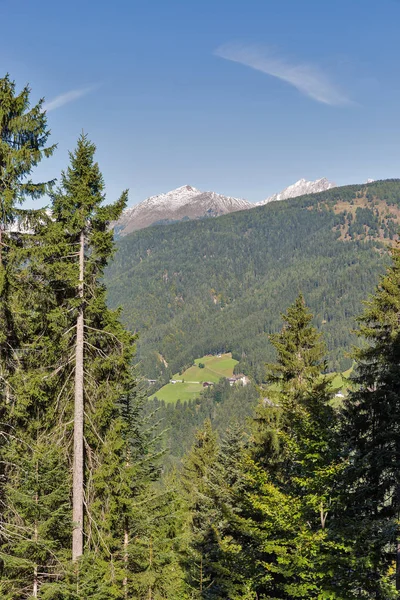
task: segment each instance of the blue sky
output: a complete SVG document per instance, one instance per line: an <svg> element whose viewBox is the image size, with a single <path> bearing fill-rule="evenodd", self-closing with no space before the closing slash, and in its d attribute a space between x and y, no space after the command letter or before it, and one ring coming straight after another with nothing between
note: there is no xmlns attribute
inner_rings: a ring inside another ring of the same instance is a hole
<svg viewBox="0 0 400 600"><path fill-rule="evenodd" d="M123 188L130 188L130 204L184 184L258 201L303 177L313 179L325 176L339 184L363 182L368 178L400 177L400 0L130 0L98 1L0 0L0 20L3 25L0 40L0 74L8 71L19 87L29 81L34 99L44 95L50 109L48 117L53 141L59 143L56 155L40 168L37 177L57 177L82 130L97 144L99 162L105 178L109 200L113 200Z"/></svg>

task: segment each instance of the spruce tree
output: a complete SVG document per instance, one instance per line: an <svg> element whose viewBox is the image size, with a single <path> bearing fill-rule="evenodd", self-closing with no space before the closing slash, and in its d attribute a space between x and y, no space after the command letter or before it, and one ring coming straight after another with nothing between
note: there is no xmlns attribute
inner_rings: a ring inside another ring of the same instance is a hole
<svg viewBox="0 0 400 600"><path fill-rule="evenodd" d="M254 428L254 444L249 469L254 472L254 479L259 487L260 503L252 501L257 511L269 513L268 499L262 500L266 493L271 494L271 501L277 502L283 512L293 506L293 518L287 529L276 526L276 531L282 530L280 536L274 538L276 546L276 557L269 570L277 574L273 578L276 594L289 592L296 597L315 597L334 588L333 578L329 576L332 560L331 555L337 546L330 538L330 519L333 507L337 478L343 467L334 444L334 436L337 418L331 404L332 396L330 378L322 374L325 369L324 348L320 335L312 325L312 316L305 304L303 296L299 296L283 317L284 325L280 333L272 335L270 339L277 352L277 360L275 364L268 365L268 380L273 386L264 390L265 395L258 408ZM304 548L305 553L290 565L288 548ZM261 543L265 553L271 542L267 538ZM260 529L260 541L264 538L263 525ZM266 524L273 524L268 518ZM306 566L303 572L302 560Z"/></svg>
<svg viewBox="0 0 400 600"><path fill-rule="evenodd" d="M275 471L276 481L283 485L292 486L297 477L312 477L319 464L323 469L332 457L332 443L336 418L332 404L331 377L324 374L326 368L325 347L320 335L312 324L312 316L301 293L282 317L284 322L281 332L270 336L270 340L276 351L277 357L276 363L267 365L267 380L271 387L267 387L263 392L267 397L260 403L254 431L257 436L257 423L261 425L260 431L259 450L265 454L259 458L264 461L271 474Z"/></svg>
<svg viewBox="0 0 400 600"><path fill-rule="evenodd" d="M109 458L118 460L118 453L113 445L119 443L116 438L123 433L125 426L117 404L133 385L130 363L133 355L133 336L124 330L118 319L118 312L111 312L106 305L106 292L101 280L104 268L113 252L113 234L109 227L110 221L117 218L126 204L127 192L123 193L119 201L112 205L104 205L104 183L98 166L94 159L95 148L83 134L79 139L76 151L70 154L70 165L61 177L61 184L52 197L52 223L47 226L45 234L48 249L47 276L52 282L52 290L58 301L52 316L54 324L59 319L54 334L65 341L61 344L58 368L63 377L65 409L73 419L73 516L72 557L74 561L82 556L84 548L84 505L86 505L86 537L88 546L99 544L108 547L100 531L111 516L104 513L105 521L100 525L92 514L98 503L103 469L109 470L109 476L114 474L112 465L105 465ZM93 491L98 484L97 494Z"/></svg>
<svg viewBox="0 0 400 600"><path fill-rule="evenodd" d="M365 343L353 353L356 360L355 388L350 394L345 406L341 441L350 457L344 480L342 521L345 526L344 534L354 539L354 551L357 567L351 574L354 586L378 598L392 597L386 586L394 586L400 593L400 535L399 530L400 506L400 348L400 249L395 247L392 251L392 264L381 280L374 295L366 304L364 313L359 319L359 336Z"/></svg>
<svg viewBox="0 0 400 600"><path fill-rule="evenodd" d="M44 296L39 297L37 283L31 276L29 265L32 237L28 231L43 215L34 216L33 211L23 211L19 207L27 196L36 199L48 191L52 182L34 183L30 178L31 173L41 160L53 153L55 146L47 146L49 134L42 99L32 108L29 101L30 89L26 85L20 93L16 93L15 84L8 75L0 80L0 400L2 421L1 442L2 481L4 485L1 497L2 528L0 538L4 575L1 585L3 596L24 598L32 595L36 597L43 577L54 577L54 555L59 546L55 532L54 514L63 515L61 466L56 448L50 451L55 438L50 442L47 403L38 392L38 382L43 374L42 365L37 359L35 340L41 327L38 311ZM50 484L50 478L58 487L58 495Z"/></svg>
<svg viewBox="0 0 400 600"><path fill-rule="evenodd" d="M182 558L185 554L188 542L188 516L185 501L178 487L175 473L166 477L158 484L146 487L142 494L135 497L136 510L131 520L131 529L135 542L129 546L129 577L131 584L130 588L132 597L156 600L166 599L171 600L183 600L191 598L185 579Z"/></svg>
<svg viewBox="0 0 400 600"><path fill-rule="evenodd" d="M52 292L43 257L47 255L48 247L42 235L25 232L21 244L15 246L8 256L13 275L9 280L8 297L13 313L13 324L18 346L12 348L13 369L8 378L11 401L6 404L7 424L3 432L2 460L6 467L6 480L3 499L3 536L1 551L4 562L4 576L0 585L4 597L38 597L42 590L65 576L65 551L69 545L71 516L69 509L69 464L66 450L68 435L60 404L58 372L55 366L61 352L53 333L52 315L57 308L57 299ZM46 218L43 214L35 226L44 228Z"/></svg>
<svg viewBox="0 0 400 600"><path fill-rule="evenodd" d="M0 324L0 391L4 399L10 400L11 393L8 381L9 374L14 366L11 349L19 346L13 322L13 313L8 296L13 276L13 265L12 254L15 246L22 243L20 233L12 230L12 225L19 221L24 221L28 215L18 207L23 203L26 197L39 198L48 190L51 182L43 183L35 183L29 178L33 170L45 157L50 157L56 146L46 146L50 132L47 128L46 114L43 108L43 99L30 108L30 89L27 85L17 94L15 83L7 75L0 79Z"/></svg>
<svg viewBox="0 0 400 600"><path fill-rule="evenodd" d="M212 430L211 421L207 418L202 429L197 432L195 442L190 452L184 457L183 464L182 480L183 490L187 502L190 519L190 542L186 564L188 586L195 598L207 597L205 593L212 583L211 568L212 558L209 552L214 545L210 541L210 533L214 519L213 513L214 509L212 500L208 492L211 469L217 458L218 446L215 432Z"/></svg>
<svg viewBox="0 0 400 600"><path fill-rule="evenodd" d="M208 512L209 524L201 543L206 552L209 577L211 584L205 588L203 598L215 599L225 597L234 600L241 598L249 599L254 597L254 592L252 576L254 572L254 547L246 527L241 528L241 518L245 516L244 512L244 497L246 493L247 479L247 474L243 468L247 451L248 440L240 426L236 425L228 430L221 441L217 456L209 471L207 479L206 495L209 499L209 508Z"/></svg>
<svg viewBox="0 0 400 600"><path fill-rule="evenodd" d="M42 268L54 305L46 314L54 353L51 372L47 382L57 406L67 437L67 454L73 477L70 483L73 491L71 557L75 567L60 585L64 593L74 593L76 597L96 600L129 598L136 590L134 559L137 540L150 535L144 532L146 497L151 497L151 486L159 471L155 465L148 435L143 431L142 398L132 366L135 337L124 329L120 321L120 312L107 308L103 271L113 252L114 244L110 222L117 219L126 203L126 191L114 205L104 205L103 181L99 168L94 159L95 146L81 135L75 152L70 155L70 167L62 174L60 186L52 195L52 219L39 230L37 239L42 238L42 259L38 261L38 269Z"/></svg>

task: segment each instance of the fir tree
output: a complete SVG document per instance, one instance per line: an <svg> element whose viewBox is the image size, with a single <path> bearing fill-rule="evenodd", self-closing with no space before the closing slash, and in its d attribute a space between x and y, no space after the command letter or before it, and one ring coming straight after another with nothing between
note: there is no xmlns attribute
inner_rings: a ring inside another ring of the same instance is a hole
<svg viewBox="0 0 400 600"><path fill-rule="evenodd" d="M47 276L52 283L52 289L57 301L52 317L55 337L65 338L61 345L57 368L63 379L65 411L74 419L73 454L73 524L72 556L75 561L84 553L84 504L86 508L86 539L88 548L102 547L112 557L113 551L107 538L113 527L113 511L107 509L113 495L105 494L105 478L118 477L122 462L125 468L127 458L122 439L124 430L127 426L118 407L118 402L134 385L130 365L134 350L133 337L124 330L118 319L118 312L111 312L106 305L105 289L101 281L103 270L113 251L113 234L109 227L110 221L118 217L126 203L127 193L123 193L119 201L113 205L104 206L104 184L98 165L94 161L95 146L81 135L75 153L70 155L71 164L61 177L61 184L52 197L53 222L47 225L45 235L48 251Z"/></svg>
<svg viewBox="0 0 400 600"><path fill-rule="evenodd" d="M237 425L229 429L221 441L216 459L212 465L208 475L206 493L209 499L209 516L210 522L208 530L202 544L206 552L209 576L211 583L204 591L204 598L215 599L225 597L234 600L241 598L254 598L253 578L255 554L253 552L254 547L251 543L251 537L245 526L242 530L240 525L244 507L244 496L246 492L246 474L243 468L247 450L246 446L248 441L241 428Z"/></svg>
<svg viewBox="0 0 400 600"><path fill-rule="evenodd" d="M332 458L332 445L336 418L332 404L331 377L322 374L326 367L326 362L324 357L325 347L320 335L311 322L313 317L306 306L301 293L283 317L284 324L281 332L270 336L271 343L275 347L277 355L277 363L267 365L268 372L267 379L272 386L264 391L269 395L259 404L257 421L261 426L258 448L266 454L260 460L265 460L271 474L274 469L277 480L281 485L293 486L294 482L300 477L299 484L304 485L300 480L304 477L310 478L309 485L320 465L323 470ZM257 436L257 426L254 431Z"/></svg>
<svg viewBox="0 0 400 600"><path fill-rule="evenodd" d="M11 232L10 228L17 220L22 221L29 215L18 208L26 197L39 198L49 189L50 183L34 183L29 177L32 171L45 157L50 157L56 146L46 146L50 132L47 128L46 114L43 108L43 99L33 107L29 105L30 88L26 85L20 93L16 93L15 84L7 75L0 79L0 324L0 391L9 401L10 389L8 382L9 373L13 370L14 363L11 349L19 346L13 322L13 315L8 296L13 277L13 265L12 254L15 246L21 244L21 233Z"/></svg>
<svg viewBox="0 0 400 600"><path fill-rule="evenodd" d="M322 374L325 368L324 347L320 336L311 323L312 317L301 294L283 317L284 325L281 332L271 336L271 341L277 352L277 362L269 366L268 380L274 386L266 390L268 397L263 399L258 409L254 430L254 442L249 470L254 473L254 480L259 487L259 501L250 500L260 511L264 503L267 516L270 510L267 498L261 500L268 491L284 512L293 506L293 519L287 524L288 530L277 525L276 530L282 533L272 541L276 546L275 560L269 570L277 575L272 579L276 588L291 594L295 597L316 597L328 589L333 590L333 578L329 576L332 563L331 555L336 545L330 538L329 528L337 478L342 468L334 443L336 416L331 404L330 378ZM304 555L300 551L298 563L293 560L289 567L289 548L304 548ZM263 526L259 526L264 554L272 542L264 539ZM273 523L267 518L268 528ZM302 562L307 566L303 571Z"/></svg>
<svg viewBox="0 0 400 600"><path fill-rule="evenodd" d="M189 599L189 593L182 564L188 541L188 515L185 502L178 487L175 474L171 474L164 479L161 484L150 486L140 495L136 497L136 506L141 508L135 511L136 519L132 519L131 529L135 542L130 546L129 559L129 572L132 594L135 598L179 600Z"/></svg>
<svg viewBox="0 0 400 600"><path fill-rule="evenodd" d="M398 527L400 512L400 377L399 369L400 347L400 250L396 247L392 252L393 263L379 284L375 294L366 304L365 312L359 320L359 336L367 342L353 354L357 362L355 380L356 386L345 405L342 441L350 457L349 465L345 475L341 518L346 527L344 534L353 539L357 568L352 574L355 587L362 588L377 598L390 598L387 586L391 581L400 592L400 535Z"/></svg>
<svg viewBox="0 0 400 600"><path fill-rule="evenodd" d="M197 432L195 442L190 452L184 457L183 464L182 482L184 492L188 505L190 520L191 541L188 549L187 568L187 576L189 588L195 597L202 598L212 582L212 571L211 564L213 560L209 552L213 547L213 543L210 539L210 534L215 515L212 500L208 494L210 473L217 457L218 447L216 436L212 429L210 420L206 419L203 429Z"/></svg>
<svg viewBox="0 0 400 600"><path fill-rule="evenodd" d="M51 183L35 183L29 178L34 167L53 153L55 146L47 146L49 134L42 100L31 109L29 102L30 90L28 85L17 95L14 82L7 76L0 80L0 371L0 384L2 427L2 465L4 488L1 498L2 523L1 552L4 568L4 579L1 585L4 597L36 597L40 583L44 578L57 576L55 555L60 548L60 537L54 518L57 514L61 524L64 511L62 465L57 447L52 447L56 439L50 432L52 420L47 418L49 405L39 390L39 382L45 373L36 353L35 341L41 330L40 306L44 298L30 268L29 261L33 244L32 236L25 230L43 217L43 212L36 219L32 212L18 209L26 197L38 198L49 189ZM21 228L11 228L18 221Z"/></svg>
<svg viewBox="0 0 400 600"><path fill-rule="evenodd" d="M60 187L52 194L52 220L39 228L37 240L42 239L42 259L37 261L38 269L43 269L54 304L47 316L54 354L51 375L48 380L53 398L57 398L58 409L67 434L67 454L73 474L72 558L77 566L61 584L62 593L75 593L77 597L97 600L130 598L136 588L135 570L133 564L138 540L152 534L143 532L151 514L146 519L146 499L151 498L151 484L158 474L148 434L143 431L142 398L132 367L135 337L124 329L119 319L119 311L108 310L102 272L112 255L114 244L110 221L117 219L126 202L126 191L114 205L104 205L103 180L94 156L95 148L85 136L81 136L68 168L62 175Z"/></svg>

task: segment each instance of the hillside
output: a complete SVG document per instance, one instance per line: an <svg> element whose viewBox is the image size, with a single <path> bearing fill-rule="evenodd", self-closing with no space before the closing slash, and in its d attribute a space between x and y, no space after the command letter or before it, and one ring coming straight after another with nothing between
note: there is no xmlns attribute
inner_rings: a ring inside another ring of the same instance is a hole
<svg viewBox="0 0 400 600"><path fill-rule="evenodd" d="M194 360L194 364L187 369L179 373L174 374L170 382L157 391L153 396L167 403L175 403L179 400L184 401L196 399L204 389L203 382L215 384L222 378L227 378L232 377L234 368L237 363L232 357L230 353L227 354L211 355Z"/></svg>
<svg viewBox="0 0 400 600"><path fill-rule="evenodd" d="M364 300L373 289L388 260L386 246L395 242L400 212L400 180L388 180L366 184L334 188L320 193L278 202L212 219L178 223L167 226L155 226L133 233L118 241L118 252L106 275L110 306L122 306L124 322L133 330L139 331L138 355L145 375L164 382L184 366L190 365L196 357L206 354L231 351L240 362L237 368L262 379L264 361L273 358L267 334L280 328L280 315L301 289L315 316L315 324L323 333L329 349L329 369L339 371L351 366L344 354L356 340L351 332Z"/></svg>

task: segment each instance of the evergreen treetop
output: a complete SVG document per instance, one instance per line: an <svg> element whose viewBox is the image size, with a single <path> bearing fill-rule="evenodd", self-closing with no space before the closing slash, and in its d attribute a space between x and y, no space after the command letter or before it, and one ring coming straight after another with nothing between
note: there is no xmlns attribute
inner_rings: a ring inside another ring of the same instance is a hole
<svg viewBox="0 0 400 600"><path fill-rule="evenodd" d="M30 103L30 86L25 86L20 93L16 93L15 82L7 75L0 80L0 224L3 229L16 220L15 207L23 202L26 196L37 198L43 195L49 188L49 183L35 183L26 177L29 177L34 167L38 165L44 157L51 157L57 145L46 146L50 132L47 128L47 120L43 98L31 108Z"/></svg>
<svg viewBox="0 0 400 600"><path fill-rule="evenodd" d="M303 295L300 293L294 302L282 316L284 324L282 330L278 333L270 335L270 340L277 353L277 363L266 365L269 369L268 380L272 383L278 383L285 389L305 390L309 384L323 371L326 366L324 356L326 349L320 334L311 324L313 317L306 305Z"/></svg>

